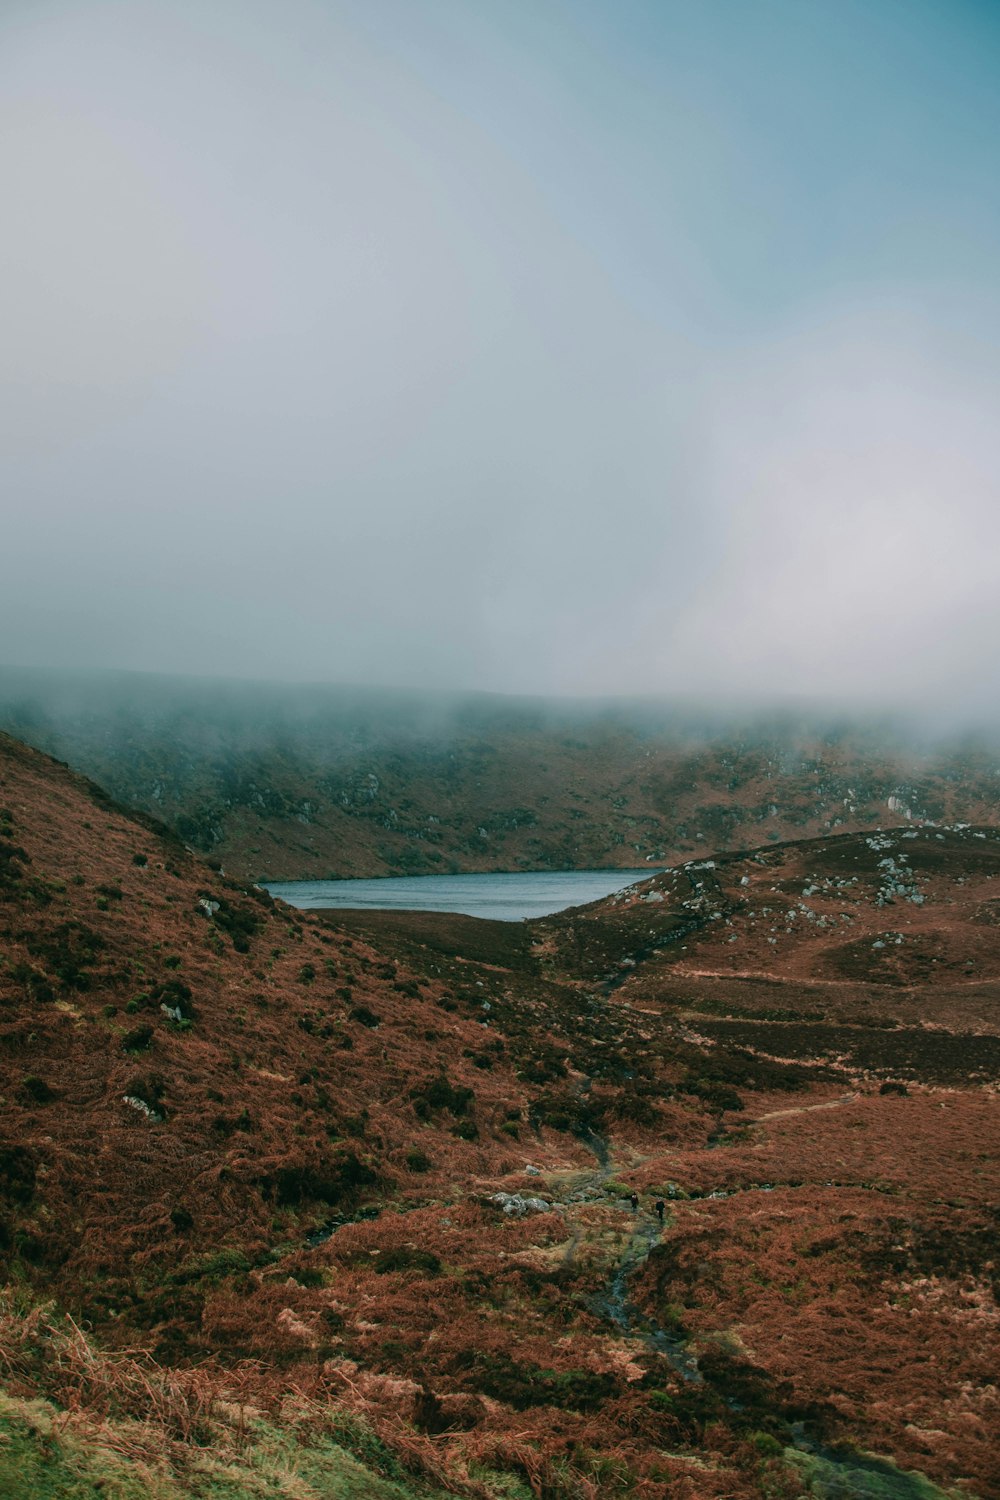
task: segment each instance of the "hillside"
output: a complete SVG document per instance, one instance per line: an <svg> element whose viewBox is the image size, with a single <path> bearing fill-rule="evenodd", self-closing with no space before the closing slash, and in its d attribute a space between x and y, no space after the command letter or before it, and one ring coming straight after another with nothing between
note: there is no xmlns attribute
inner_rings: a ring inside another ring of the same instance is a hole
<svg viewBox="0 0 1000 1500"><path fill-rule="evenodd" d="M993 745L941 744L919 748L907 727L805 717L709 716L672 704L546 702L479 695L424 697L401 692L166 679L127 674L63 678L0 668L0 726L96 779L121 801L164 820L191 846L222 861L228 871L242 879L283 879L510 869L628 867L838 831L865 830L903 819L1000 823L1000 752Z"/></svg>
<svg viewBox="0 0 1000 1500"><path fill-rule="evenodd" d="M922 1500L944 1493L994 1499L997 1491L997 1080L1000 1075L997 836L989 828L900 830L784 844L675 868L607 901L524 925L397 913L300 915L220 876L159 825L126 812L77 775L5 736L0 742L0 1097L0 1241L7 1284L0 1316L0 1478L12 1495L287 1496L457 1494L490 1499L867 1494Z"/></svg>

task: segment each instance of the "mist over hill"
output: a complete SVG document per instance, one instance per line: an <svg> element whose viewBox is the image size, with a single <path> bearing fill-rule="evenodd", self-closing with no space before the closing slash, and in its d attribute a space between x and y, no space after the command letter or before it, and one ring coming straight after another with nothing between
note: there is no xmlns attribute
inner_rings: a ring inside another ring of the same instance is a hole
<svg viewBox="0 0 1000 1500"><path fill-rule="evenodd" d="M877 720L832 710L741 710L648 700L556 700L162 677L140 674L52 674L0 668L0 726L100 781L118 800L161 818L189 844L241 877L285 879L658 864L758 843L916 820L1000 822L1000 748L984 738L932 736L903 718Z"/></svg>
<svg viewBox="0 0 1000 1500"><path fill-rule="evenodd" d="M4 511L0 663L0 1500L1000 1500L1000 173L1000 5L869 0L510 0L494 5L448 0L16 0L0 6L0 432ZM428 899L468 871L471 884L613 891L609 897L516 922L422 910L292 908L285 880L399 875Z"/></svg>

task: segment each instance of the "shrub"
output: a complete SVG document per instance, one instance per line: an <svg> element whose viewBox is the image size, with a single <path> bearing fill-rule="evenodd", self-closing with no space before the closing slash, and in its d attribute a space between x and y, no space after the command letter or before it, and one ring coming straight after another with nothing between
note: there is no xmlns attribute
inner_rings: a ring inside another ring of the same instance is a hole
<svg viewBox="0 0 1000 1500"><path fill-rule="evenodd" d="M710 1108L721 1113L727 1110L742 1111L745 1107L740 1096L727 1084L711 1079L688 1076L678 1084L679 1091L702 1099Z"/></svg>
<svg viewBox="0 0 1000 1500"><path fill-rule="evenodd" d="M28 1205L34 1195L36 1180L36 1167L34 1155L24 1146L11 1146L0 1144L0 1199L22 1206Z"/></svg>
<svg viewBox="0 0 1000 1500"><path fill-rule="evenodd" d="M224 1248L205 1256L188 1261L171 1274L168 1279L174 1286L200 1280L218 1281L237 1274L244 1274L251 1269L251 1263L243 1252L230 1248Z"/></svg>
<svg viewBox="0 0 1000 1500"><path fill-rule="evenodd" d="M14 982L23 986L26 995L30 1000L44 1003L54 1000L54 992L45 975L27 963L19 962L11 968L11 977Z"/></svg>
<svg viewBox="0 0 1000 1500"><path fill-rule="evenodd" d="M15 866L30 864L30 858L23 848L12 844L3 839L0 843L0 888L11 888L22 879L24 871Z"/></svg>
<svg viewBox="0 0 1000 1500"><path fill-rule="evenodd" d="M165 1082L161 1075L153 1073L145 1075L134 1075L126 1085L123 1094L142 1101L154 1112L165 1115L161 1101L166 1090Z"/></svg>
<svg viewBox="0 0 1000 1500"><path fill-rule="evenodd" d="M26 944L31 954L44 960L48 968L57 977L64 987L85 990L89 987L90 977L87 971L95 962L106 946L103 939L82 922L71 920L29 937Z"/></svg>
<svg viewBox="0 0 1000 1500"><path fill-rule="evenodd" d="M27 1103L46 1104L56 1098L56 1094L43 1079L35 1075L26 1075L23 1079L18 1092L22 1102Z"/></svg>
<svg viewBox="0 0 1000 1500"><path fill-rule="evenodd" d="M297 1023L299 1027L309 1035L315 1035L322 1038L330 1038L336 1034L337 1026L327 1014L321 1011L305 1013L298 1017Z"/></svg>
<svg viewBox="0 0 1000 1500"><path fill-rule="evenodd" d="M132 857L132 864L141 868L148 866L148 857L142 853L135 853Z"/></svg>
<svg viewBox="0 0 1000 1500"><path fill-rule="evenodd" d="M153 1027L148 1023L141 1024L122 1035L121 1044L122 1050L126 1052L134 1052L146 1050L152 1041L154 1034Z"/></svg>
<svg viewBox="0 0 1000 1500"><path fill-rule="evenodd" d="M148 997L153 1003L158 1002L169 1010L178 1012L183 1020L191 1021L196 1018L196 1012L192 1000L191 988L181 980L173 978L154 986Z"/></svg>
<svg viewBox="0 0 1000 1500"><path fill-rule="evenodd" d="M567 1070L562 1060L552 1049L548 1047L523 1065L520 1075L525 1081L536 1084L551 1082L566 1076Z"/></svg>
<svg viewBox="0 0 1000 1500"><path fill-rule="evenodd" d="M375 1173L352 1152L348 1151L326 1161L283 1167L260 1181L261 1188L281 1207L296 1206L304 1202L317 1201L332 1205L349 1195L358 1187L372 1185L376 1180Z"/></svg>
<svg viewBox="0 0 1000 1500"><path fill-rule="evenodd" d="M199 891L200 900L208 905L199 905L199 910L210 919L213 924L230 936L234 949L239 952L249 952L250 939L260 930L263 920L253 909L241 903L237 904L206 890Z"/></svg>
<svg viewBox="0 0 1000 1500"><path fill-rule="evenodd" d="M427 1119L435 1111L446 1109L457 1118L467 1113L469 1106L474 1098L474 1092L471 1088L452 1085L444 1073L410 1092L417 1117Z"/></svg>
<svg viewBox="0 0 1000 1500"><path fill-rule="evenodd" d="M441 1263L439 1257L430 1251L404 1246L379 1249L372 1262L373 1269L379 1274L397 1273L414 1270L430 1276L437 1276L441 1270Z"/></svg>
<svg viewBox="0 0 1000 1500"><path fill-rule="evenodd" d="M602 1122L602 1107L597 1100L568 1093L542 1095L536 1100L530 1111L530 1122L535 1126L543 1125L555 1130L583 1134L599 1129Z"/></svg>
<svg viewBox="0 0 1000 1500"><path fill-rule="evenodd" d="M505 1354L490 1354L480 1351L466 1351L454 1361L457 1370L469 1369L477 1389L520 1410L546 1405L585 1412L595 1410L617 1391L613 1376L587 1371L552 1371L528 1362L520 1363Z"/></svg>
<svg viewBox="0 0 1000 1500"><path fill-rule="evenodd" d="M352 1008L349 1013L349 1019L357 1022L369 1028L375 1029L380 1023L381 1018L367 1007L363 1005L359 1005Z"/></svg>
<svg viewBox="0 0 1000 1500"><path fill-rule="evenodd" d="M646 1125L654 1125L659 1117L658 1112L647 1096L635 1089L623 1089L613 1106L613 1112L616 1118Z"/></svg>
<svg viewBox="0 0 1000 1500"><path fill-rule="evenodd" d="M413 1148L406 1153L406 1165L411 1172L418 1173L425 1173L431 1169L432 1164L430 1159L421 1149Z"/></svg>
<svg viewBox="0 0 1000 1500"><path fill-rule="evenodd" d="M291 1270L290 1274L300 1287L314 1289L322 1287L325 1281L323 1272L315 1267L305 1267Z"/></svg>
<svg viewBox="0 0 1000 1500"><path fill-rule="evenodd" d="M484 1052L476 1052L471 1049L464 1049L463 1056L470 1059L475 1067L481 1070L491 1070L494 1065L494 1058L491 1054Z"/></svg>
<svg viewBox="0 0 1000 1500"><path fill-rule="evenodd" d="M227 1137L235 1132L250 1133L256 1128L255 1122L245 1106L237 1116L217 1115L213 1121L213 1129Z"/></svg>

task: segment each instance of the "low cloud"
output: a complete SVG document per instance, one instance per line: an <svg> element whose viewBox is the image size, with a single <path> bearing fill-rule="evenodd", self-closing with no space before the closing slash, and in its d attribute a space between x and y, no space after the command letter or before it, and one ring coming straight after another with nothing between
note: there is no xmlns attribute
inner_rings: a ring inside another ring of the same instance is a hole
<svg viewBox="0 0 1000 1500"><path fill-rule="evenodd" d="M892 35L868 37L867 74L851 74L869 156L862 171L837 68L806 34L776 25L787 59L754 32L740 68L707 23L679 8L662 55L602 8L560 21L558 49L534 7L475 18L463 8L290 4L202 7L92 0L10 8L2 26L0 176L9 223L0 252L5 521L0 633L12 662L539 693L791 697L935 705L949 715L976 714L997 681L1000 450L995 269L998 231L986 154L962 147L983 111L971 71L944 132L927 111L922 73L936 57L933 27L901 74ZM956 233L898 234L904 211L926 229L946 192ZM781 112L797 111L827 175L802 156ZM826 246L808 226L837 210L842 242ZM997 43L969 23L959 39L972 60ZM849 7L823 22L851 42ZM801 113L807 79L817 80L815 113Z"/></svg>

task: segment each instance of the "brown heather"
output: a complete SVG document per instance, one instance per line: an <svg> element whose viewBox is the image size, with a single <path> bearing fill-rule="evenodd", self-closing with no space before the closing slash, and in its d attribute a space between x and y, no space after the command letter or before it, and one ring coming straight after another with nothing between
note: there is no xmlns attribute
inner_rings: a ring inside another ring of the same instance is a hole
<svg viewBox="0 0 1000 1500"><path fill-rule="evenodd" d="M790 844L667 872L626 895L525 926L355 914L305 917L212 871L172 836L40 754L6 738L0 745L0 1245L8 1287L0 1324L0 1373L10 1402L50 1402L44 1428L52 1453L80 1435L142 1468L151 1495L364 1494L288 1475L332 1440L367 1464L372 1495L443 1493L489 1497L765 1497L862 1492L906 1499L1000 1495L996 1371L1000 1366L997 1299L998 843L986 830L909 829ZM222 1488L218 1465L247 1463L266 1435L280 1449L284 1489ZM497 1193L542 1197L546 1210L505 1215ZM668 1202L662 1230L651 1206Z"/></svg>

